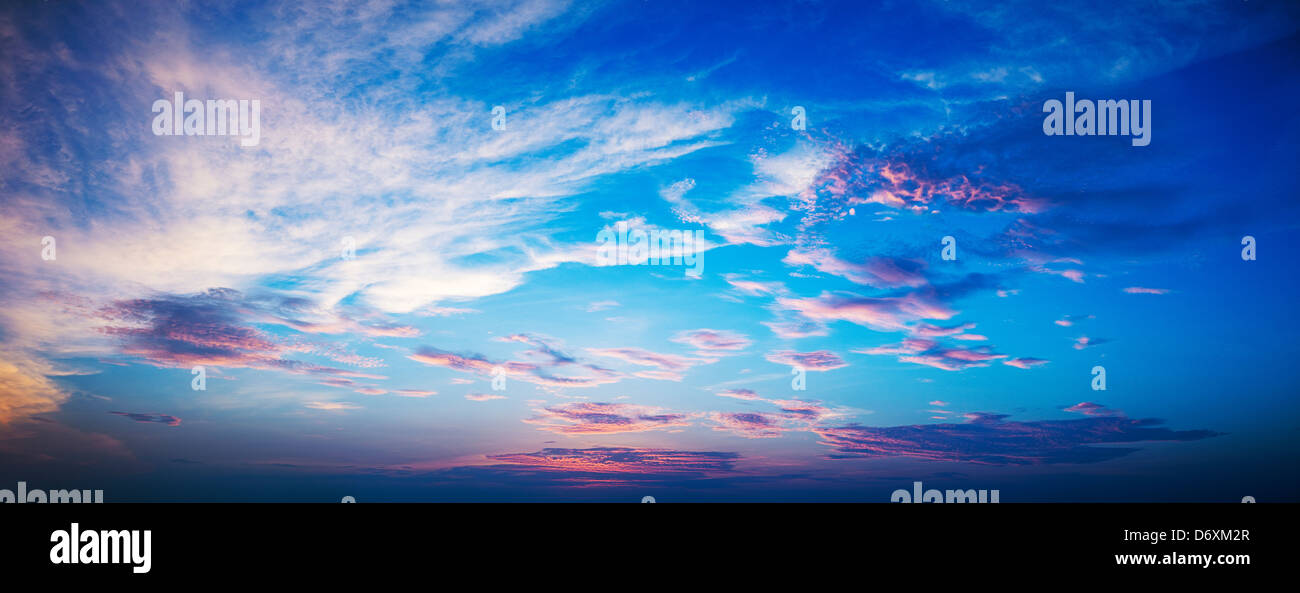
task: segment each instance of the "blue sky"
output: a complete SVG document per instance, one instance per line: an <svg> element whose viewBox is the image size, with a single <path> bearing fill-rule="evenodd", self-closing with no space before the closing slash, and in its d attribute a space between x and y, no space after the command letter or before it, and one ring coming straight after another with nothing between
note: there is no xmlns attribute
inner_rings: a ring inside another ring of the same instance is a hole
<svg viewBox="0 0 1300 593"><path fill-rule="evenodd" d="M1001 489L1001 501L1296 500L1294 443L1297 220L1292 173L1298 141L1297 8L1288 2L1145 2L1114 6L1028 2L576 3L543 0L483 3L14 3L0 11L0 275L0 478L64 488L104 488L106 500L449 500L885 500L915 480L941 487ZM1069 92L1081 98L1151 100L1151 144L1137 148L1122 136L1044 136L1043 103ZM260 143L249 147L230 136L154 135L152 105L181 91L189 98L260 101ZM703 233L700 276L679 265L600 265L597 234L620 227ZM1257 259L1242 260L1242 237L1255 237ZM957 259L942 259L943 237L955 238ZM1093 367L1105 367L1106 390L1093 390ZM505 107L504 129L493 128L493 107ZM191 388L198 365L207 385Z"/></svg>

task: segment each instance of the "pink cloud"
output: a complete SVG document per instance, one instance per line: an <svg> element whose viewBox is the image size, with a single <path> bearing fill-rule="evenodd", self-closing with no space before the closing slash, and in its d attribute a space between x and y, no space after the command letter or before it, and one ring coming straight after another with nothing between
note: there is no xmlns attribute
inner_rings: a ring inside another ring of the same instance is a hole
<svg viewBox="0 0 1300 593"><path fill-rule="evenodd" d="M798 367L811 371L827 371L844 367L848 365L834 353L824 350L809 352L800 352L787 350L769 352L765 358L771 362L788 366Z"/></svg>
<svg viewBox="0 0 1300 593"><path fill-rule="evenodd" d="M489 374L495 365L479 355L462 355L429 347L423 347L407 357L412 360L433 366L438 366L455 370L473 372L481 374Z"/></svg>
<svg viewBox="0 0 1300 593"><path fill-rule="evenodd" d="M949 327L943 327L926 323L919 323L912 330L914 335L925 338L944 337L961 335L967 330L972 329L977 325L974 323L965 323Z"/></svg>
<svg viewBox="0 0 1300 593"><path fill-rule="evenodd" d="M918 338L906 338L899 344L854 350L854 352L871 355L888 355L897 356L899 361L923 365L950 371L958 371L976 367L986 367L990 361L1007 358L1007 355L994 352L987 345L972 348L962 347L947 347L937 341Z"/></svg>
<svg viewBox="0 0 1300 593"><path fill-rule="evenodd" d="M733 274L728 274L723 277L732 287L744 294L754 296L785 294L787 292L785 286L779 282L766 282L743 279Z"/></svg>
<svg viewBox="0 0 1300 593"><path fill-rule="evenodd" d="M1094 346L1111 341L1109 339L1099 338L1091 338L1087 336L1081 336L1076 339L1073 348L1077 350L1082 350L1091 346Z"/></svg>
<svg viewBox="0 0 1300 593"><path fill-rule="evenodd" d="M495 400L506 399L506 397L498 394L475 393L471 393L464 396L466 400L477 402L482 402Z"/></svg>
<svg viewBox="0 0 1300 593"><path fill-rule="evenodd" d="M538 359L539 363L515 361L494 362L478 354L459 354L430 347L422 347L407 358L424 364L487 376L499 367L505 375L521 380L546 387L563 387L586 388L618 382L623 376L614 371L593 365L581 363L538 338L522 334L515 334L501 338L501 341L525 343L534 346L528 353ZM544 370L559 366L581 368L588 372L588 376L558 376L549 374Z"/></svg>
<svg viewBox="0 0 1300 593"><path fill-rule="evenodd" d="M120 351L159 367L182 368L196 366L271 370L297 374L325 375L382 379L379 375L324 366L286 357L295 353L311 353L366 367L381 366L376 361L353 355L338 348L303 342L282 342L252 327L252 320L265 317L270 309L260 302L250 301L237 291L226 289L213 289L195 295L166 295L155 298L116 301L98 310L96 316L111 323L100 330L104 334L121 339Z"/></svg>
<svg viewBox="0 0 1300 593"><path fill-rule="evenodd" d="M1096 446L1158 441L1195 441L1218 435L1208 430L1176 431L1161 427L1158 419L1131 419L1119 414L1078 419L1033 421L1008 421L1006 415L974 413L967 415L969 422L903 426L873 427L854 425L814 429L824 444L834 449L833 458L865 458L904 457L928 460L1003 465L1029 465L1059 463L1093 463L1122 457L1138 450L1130 447Z"/></svg>
<svg viewBox="0 0 1300 593"><path fill-rule="evenodd" d="M696 355L706 356L713 354L737 352L746 349L752 342L743 334L726 330L716 330L707 328L680 332L671 341L690 345L697 349Z"/></svg>
<svg viewBox="0 0 1300 593"><path fill-rule="evenodd" d="M307 407L313 409L331 411L342 411L360 409L360 406L347 402L332 402L310 401L303 404Z"/></svg>
<svg viewBox="0 0 1300 593"><path fill-rule="evenodd" d="M1122 416L1121 412L1104 407L1106 406L1091 402L1080 402L1080 403L1064 408L1064 411L1083 414L1089 416Z"/></svg>
<svg viewBox="0 0 1300 593"><path fill-rule="evenodd" d="M1027 369L1045 364L1051 361L1043 359L1027 357L1019 357L1003 361L1003 364L1023 369Z"/></svg>
<svg viewBox="0 0 1300 593"><path fill-rule="evenodd" d="M659 353L639 348L630 347L626 348L589 348L585 350L589 353L598 356L614 358L633 364L644 366L651 366L670 371L684 371L697 364L712 362L712 360L692 358L670 354Z"/></svg>
<svg viewBox="0 0 1300 593"><path fill-rule="evenodd" d="M957 313L933 298L914 292L900 297L868 297L836 295L824 292L818 298L780 298L776 301L783 307L797 312L808 318L821 321L843 320L881 331L905 331L909 323L925 319L947 320Z"/></svg>
<svg viewBox="0 0 1300 593"><path fill-rule="evenodd" d="M770 322L761 322L765 325L775 334L779 337L786 339L794 339L807 337L822 336L828 335L829 331L825 325L818 322L806 321L774 321Z"/></svg>
<svg viewBox="0 0 1300 593"><path fill-rule="evenodd" d="M942 178L925 175L900 158L872 160L866 167L872 192L862 191L865 196L851 199L850 204L875 203L919 213L928 211L940 201L966 210L991 212L1002 211L1038 213L1046 210L1050 205L1047 200L1030 196L1015 184L995 183L966 175Z"/></svg>
<svg viewBox="0 0 1300 593"><path fill-rule="evenodd" d="M525 423L538 425L543 430L567 435L628 433L679 428L689 426L690 415L666 412L658 408L630 404L575 402L535 410L536 416L524 420Z"/></svg>
<svg viewBox="0 0 1300 593"><path fill-rule="evenodd" d="M781 426L783 419L780 415L748 412L733 413L716 412L709 414L708 419L717 424L713 429L717 431L723 431L747 438L769 438L780 437L786 429Z"/></svg>
<svg viewBox="0 0 1300 593"><path fill-rule="evenodd" d="M739 457L736 453L666 450L662 449L618 447L600 447L585 449L548 448L534 453L515 453L487 456L491 460L523 466L530 471L555 472L585 474L591 473L598 474L632 475L651 474L710 473L731 471L735 460ZM604 482L585 479L580 482L585 485Z"/></svg>
<svg viewBox="0 0 1300 593"><path fill-rule="evenodd" d="M759 401L763 399L755 392L749 389L730 389L728 390L724 390L717 393L718 396L727 397L737 399L755 401Z"/></svg>
<svg viewBox="0 0 1300 593"><path fill-rule="evenodd" d="M925 266L924 261L884 257L872 257L861 263L848 262L837 257L829 250L824 248L796 249L790 251L782 262L792 266L808 265L821 272L842 277L858 284L881 288L918 287L928 284L923 273Z"/></svg>

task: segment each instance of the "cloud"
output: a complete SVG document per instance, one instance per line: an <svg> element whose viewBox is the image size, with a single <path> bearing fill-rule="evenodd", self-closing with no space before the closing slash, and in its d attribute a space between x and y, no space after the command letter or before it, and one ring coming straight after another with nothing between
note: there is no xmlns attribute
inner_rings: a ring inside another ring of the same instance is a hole
<svg viewBox="0 0 1300 593"><path fill-rule="evenodd" d="M780 408L785 417L809 424L816 423L826 419L842 416L843 412L826 406L817 401L801 400L769 400Z"/></svg>
<svg viewBox="0 0 1300 593"><path fill-rule="evenodd" d="M347 402L334 402L310 401L303 404L308 408L319 410L336 411L341 411L361 409L361 406Z"/></svg>
<svg viewBox="0 0 1300 593"><path fill-rule="evenodd" d="M690 415L667 412L658 408L629 404L576 402L537 409L535 416L524 420L523 422L540 426L542 430L568 435L628 433L672 429L688 426Z"/></svg>
<svg viewBox="0 0 1300 593"><path fill-rule="evenodd" d="M0 432L0 460L4 465L6 472L45 472L68 470L70 475L85 476L90 469L102 469L109 472L130 470L141 471L131 450L121 441L107 434L86 432L40 417L7 423Z"/></svg>
<svg viewBox="0 0 1300 593"><path fill-rule="evenodd" d="M1082 270L1076 269L1057 270L1045 266L1033 265L1028 268L1034 272L1052 275L1057 275L1068 279L1076 283L1084 283L1085 274Z"/></svg>
<svg viewBox="0 0 1300 593"><path fill-rule="evenodd" d="M696 365L714 363L717 359L702 359L655 352L640 348L627 347L629 348L586 348L588 353L598 356L618 359L635 365L656 367L662 370L677 373L687 370Z"/></svg>
<svg viewBox="0 0 1300 593"><path fill-rule="evenodd" d="M588 304L585 309L586 312L597 312L620 306L620 302L613 300L604 300L602 301L595 301Z"/></svg>
<svg viewBox="0 0 1300 593"><path fill-rule="evenodd" d="M818 401L797 399L768 399L749 389L730 389L717 392L718 396L753 402L762 402L775 406L779 412L749 413L719 412L710 412L707 416L715 425L714 430L731 432L750 438L769 438L777 436L786 431L806 431L820 422L845 415L845 411L827 406Z"/></svg>
<svg viewBox="0 0 1300 593"><path fill-rule="evenodd" d="M587 388L605 384L615 383L622 379L622 375L609 369L585 363L563 352L544 339L526 334L514 334L498 339L507 342L521 342L533 347L525 353L538 362L508 361L494 362L482 355L472 353L460 354L428 346L419 347L407 358L431 366L438 366L458 371L488 376L500 369L500 373L547 388ZM568 367L582 369L588 373L583 376L561 376L552 374L547 371L557 367Z"/></svg>
<svg viewBox="0 0 1300 593"><path fill-rule="evenodd" d="M926 155L873 154L869 151L859 151L847 154L845 163L828 174L835 194L849 196L846 205L878 204L891 208L921 214L946 206L972 212L1005 212L1034 214L1044 211L1052 205L1047 200L1031 195L1016 184L990 179L986 173L945 175L926 171L924 164Z"/></svg>
<svg viewBox="0 0 1300 593"><path fill-rule="evenodd" d="M1130 294L1139 294L1162 295L1170 293L1169 289L1152 288L1133 286L1124 288L1123 292Z"/></svg>
<svg viewBox="0 0 1300 593"><path fill-rule="evenodd" d="M1080 402L1080 403L1064 408L1064 411L1083 414L1089 416L1123 416L1122 412L1109 409L1102 405L1091 402Z"/></svg>
<svg viewBox="0 0 1300 593"><path fill-rule="evenodd" d="M546 366L555 366L576 364L577 359L563 352L557 344L552 343L551 339L528 334L518 333L499 338L499 341L524 343L533 347L525 352L526 356L540 360L539 364Z"/></svg>
<svg viewBox="0 0 1300 593"><path fill-rule="evenodd" d="M781 426L785 418L779 415L767 413L741 412L715 412L708 415L709 420L716 423L714 430L727 432L748 438L770 438L779 437L786 429Z"/></svg>
<svg viewBox="0 0 1300 593"><path fill-rule="evenodd" d="M735 353L748 347L752 342L743 334L726 330L698 329L680 332L673 337L671 341L689 345L697 349L695 354L699 356L706 356Z"/></svg>
<svg viewBox="0 0 1300 593"><path fill-rule="evenodd" d="M766 356L767 361L793 367L798 367L811 371L827 371L849 366L839 356L830 351L822 350L810 352L799 352L790 350L770 351Z"/></svg>
<svg viewBox="0 0 1300 593"><path fill-rule="evenodd" d="M16 240L0 246L0 276L7 278L0 327L7 343L77 348L95 334L35 296L45 292L109 301L133 322L104 328L132 354L162 367L205 365L352 376L345 372L288 358L317 347L347 364L376 362L316 344L281 342L257 327L278 324L300 333L408 338L420 333L413 327L344 315L341 303L385 313L441 315L473 311L452 304L513 289L531 273L571 262L589 263L581 244L564 244L547 225L566 211L556 203L587 191L601 178L673 159L723 142L716 138L749 103L708 104L666 103L599 93L510 106L510 134L482 134L490 105L446 92L403 94L446 76L480 51L578 25L590 9L567 12L568 2L528 0L486 7L467 4L411 7L401 3L319 13L250 5L242 42L212 44L208 17L194 19L196 8L140 11L125 30L114 6L99 6L71 21L55 35L38 34L46 24L26 17L26 33L5 36L5 53L26 64L21 72L5 68L4 104L33 108L28 117L0 116L0 161L5 164L4 188L22 191L0 203L0 230ZM154 137L146 125L121 127L113 123L148 117L148 104L177 90L192 98L259 98L266 107L259 148L241 151L222 139ZM0 421L56 407L63 398L47 386L24 385L25 397L0 394ZM187 297L221 286L248 292L271 285L281 303L228 298L229 311L219 311L218 296ZM31 258L28 246L45 235L57 236L60 249L56 267ZM537 375L538 384L580 386L609 382L598 374L584 379ZM100 38L95 50L65 46L68 38ZM356 247L355 258L340 258L340 243L348 238ZM43 101L53 85L66 102ZM85 130L116 130L92 138ZM289 301L312 306L281 309ZM381 86L371 77L387 71Z"/></svg>
<svg viewBox="0 0 1300 593"><path fill-rule="evenodd" d="M829 334L829 330L825 325L818 322L803 320L798 321L783 321L761 322L765 325L775 334L779 337L785 339L794 339L808 337L824 336Z"/></svg>
<svg viewBox="0 0 1300 593"><path fill-rule="evenodd" d="M1093 319L1093 315L1066 315L1061 319L1053 321L1056 325L1064 327L1070 327L1081 321Z"/></svg>
<svg viewBox="0 0 1300 593"><path fill-rule="evenodd" d="M948 347L935 340L916 338L907 338L899 344L853 350L853 352L872 355L884 355L897 356L899 361L923 365L950 371L958 371L978 367L987 367L991 361L1007 358L1007 355L994 352L989 346L969 347Z"/></svg>
<svg viewBox="0 0 1300 593"><path fill-rule="evenodd" d="M464 395L466 400L477 402L482 402L503 399L507 399L503 396L498 394L474 393Z"/></svg>
<svg viewBox="0 0 1300 593"><path fill-rule="evenodd" d="M823 292L818 298L778 298L777 302L785 308L817 321L829 321L842 320L865 326L878 331L904 331L909 324L925 319L947 320L957 313L930 295L915 292L893 297L865 297L854 295L842 295Z"/></svg>
<svg viewBox="0 0 1300 593"><path fill-rule="evenodd" d="M1176 431L1157 426L1163 422L1155 419L1131 419L1121 416L1094 416L1082 419L1031 421L1008 421L1004 415L971 414L969 422L961 424L938 424L886 427L870 427L855 425L815 429L823 444L834 448L833 458L864 458L907 457L927 460L1002 465L1025 465L1067 463L1095 463L1128 455L1139 449L1112 446L1118 444L1160 441L1195 441L1219 435L1209 430Z"/></svg>
<svg viewBox="0 0 1300 593"><path fill-rule="evenodd" d="M923 338L950 337L963 334L968 330L976 327L976 323L965 323L949 327L943 327L926 323L919 323L912 330L913 335Z"/></svg>
<svg viewBox="0 0 1300 593"><path fill-rule="evenodd" d="M480 355L474 354L468 354L464 355L438 349L433 347L423 346L418 349L407 358L428 365L442 367L460 371L482 374L489 374L496 365Z"/></svg>
<svg viewBox="0 0 1300 593"><path fill-rule="evenodd" d="M879 288L921 287L928 283L924 275L925 264L923 261L888 257L871 257L860 263L853 263L838 258L830 250L823 248L798 248L790 251L782 262L792 266L808 265L821 272L843 277L854 283Z"/></svg>
<svg viewBox="0 0 1300 593"><path fill-rule="evenodd" d="M787 290L783 283L772 281L759 281L746 279L734 274L726 274L723 279L735 289L743 294L751 296L760 296L786 294Z"/></svg>
<svg viewBox="0 0 1300 593"><path fill-rule="evenodd" d="M609 474L649 474L678 473L703 474L734 471L734 464L740 458L739 454L730 452L684 451L665 449L618 447L598 447L586 449L548 448L536 452L489 455L489 459L540 471ZM580 479L580 483L590 483Z"/></svg>
<svg viewBox="0 0 1300 593"><path fill-rule="evenodd" d="M1005 360L1004 359L1003 364L1023 369L1027 369L1045 364L1051 361L1043 359L1028 357L1018 357Z"/></svg>
<svg viewBox="0 0 1300 593"><path fill-rule="evenodd" d="M435 395L439 392L431 390L403 389L399 389L392 391L393 394L406 397L411 397L422 398Z"/></svg>
<svg viewBox="0 0 1300 593"><path fill-rule="evenodd" d="M1081 336L1076 339L1072 347L1077 350L1082 350L1086 348L1110 342L1110 339L1102 338L1091 338L1087 336Z"/></svg>
<svg viewBox="0 0 1300 593"><path fill-rule="evenodd" d="M49 364L41 360L22 355L16 352L0 352L0 426L7 425L17 420L56 410L68 398L68 394L61 389L47 376L53 369Z"/></svg>
<svg viewBox="0 0 1300 593"><path fill-rule="evenodd" d="M744 400L758 401L763 399L755 391L748 389L727 389L717 393L718 396Z"/></svg>
<svg viewBox="0 0 1300 593"><path fill-rule="evenodd" d="M180 426L182 419L171 415L148 413L137 413L114 411L110 411L109 414L124 416L137 422L156 423L165 424L169 426Z"/></svg>
<svg viewBox="0 0 1300 593"><path fill-rule="evenodd" d="M226 289L211 289L205 292L191 295L161 295L154 298L115 301L97 311L97 318L107 323L99 332L120 340L119 350L156 366L174 368L201 366L271 370L299 374L327 375L345 377L384 378L374 374L325 366L287 357L294 353L319 355L359 367L372 368L382 363L346 352L335 345L315 344L307 341L278 339L254 327L250 319L269 315L271 311L256 300L247 299L237 291Z"/></svg>

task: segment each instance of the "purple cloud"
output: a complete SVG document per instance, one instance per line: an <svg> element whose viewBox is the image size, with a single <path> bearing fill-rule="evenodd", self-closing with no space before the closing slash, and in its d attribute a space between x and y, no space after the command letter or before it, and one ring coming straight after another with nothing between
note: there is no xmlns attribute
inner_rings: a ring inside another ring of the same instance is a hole
<svg viewBox="0 0 1300 593"><path fill-rule="evenodd" d="M813 429L823 438L822 443L835 449L834 458L855 458L908 457L928 460L1003 465L1022 465L1060 463L1093 463L1122 457L1138 450L1134 448L1091 446L1160 441L1193 441L1212 437L1220 434L1207 430L1176 431L1157 426L1163 422L1157 419L1131 419L1118 414L1077 419L1020 422L1007 420L1005 415L975 413L967 415L968 423L877 427L855 425Z"/></svg>

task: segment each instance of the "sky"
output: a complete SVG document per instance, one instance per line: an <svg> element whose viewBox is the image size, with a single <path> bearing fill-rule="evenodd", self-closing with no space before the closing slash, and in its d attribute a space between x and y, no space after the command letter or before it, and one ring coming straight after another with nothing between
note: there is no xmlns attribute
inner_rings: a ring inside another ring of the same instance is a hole
<svg viewBox="0 0 1300 593"><path fill-rule="evenodd" d="M1296 260L1300 243L1294 176L1300 139L1300 6L1286 1L1122 2L581 2L525 0L493 2L10 2L0 14L0 487L103 489L105 501L430 501L887 502L896 488L998 489L1001 502L1297 500ZM1118 135L1046 135L1045 104L1075 99L1149 101L1147 146ZM158 134L158 107L182 92L187 99L258 101L257 142L234 135ZM685 262L609 258L622 230L693 236Z"/></svg>

